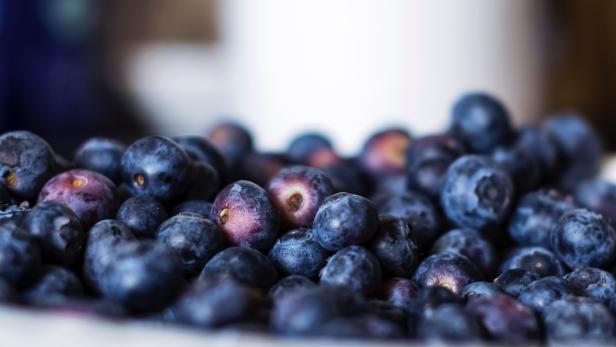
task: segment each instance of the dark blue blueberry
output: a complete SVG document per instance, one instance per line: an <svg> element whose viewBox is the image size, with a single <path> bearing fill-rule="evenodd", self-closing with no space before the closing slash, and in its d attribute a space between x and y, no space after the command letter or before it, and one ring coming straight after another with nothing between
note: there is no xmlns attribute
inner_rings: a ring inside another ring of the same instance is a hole
<svg viewBox="0 0 616 347"><path fill-rule="evenodd" d="M393 322L375 315L367 314L351 317L337 317L322 324L315 329L315 335L323 337L336 338L359 339L363 340L368 339L400 339L404 337L405 333L403 329Z"/></svg>
<svg viewBox="0 0 616 347"><path fill-rule="evenodd" d="M512 269L522 269L534 273L539 277L552 276L562 276L565 272L563 265L557 257L550 251L542 247L523 247L514 250L503 263L501 266L501 272L502 272Z"/></svg>
<svg viewBox="0 0 616 347"><path fill-rule="evenodd" d="M73 273L69 270L58 266L48 266L43 268L42 272L30 287L24 292L24 301L30 304L45 306L46 305L55 305L72 297L80 297L84 295L84 289L80 279Z"/></svg>
<svg viewBox="0 0 616 347"><path fill-rule="evenodd" d="M56 165L57 167L57 172L69 171L70 170L75 168L75 167L74 163L69 161L69 160L62 156L57 154L55 154Z"/></svg>
<svg viewBox="0 0 616 347"><path fill-rule="evenodd" d="M19 198L31 200L36 198L40 190L43 186L57 171L57 165L54 153L50 146L41 138L31 132L23 131L16 131L6 133L0 136L0 182L15 196Z"/></svg>
<svg viewBox="0 0 616 347"><path fill-rule="evenodd" d="M136 196L128 199L121 205L117 213L116 217L118 221L129 227L134 234L139 237L154 237L157 229L168 217L167 213L164 207L160 202L153 198L148 196Z"/></svg>
<svg viewBox="0 0 616 347"><path fill-rule="evenodd" d="M306 290L318 286L312 280L306 277L299 275L291 275L280 279L269 291L269 296L274 300L279 300L283 296L296 291L301 290Z"/></svg>
<svg viewBox="0 0 616 347"><path fill-rule="evenodd" d="M334 193L334 188L328 176L318 169L302 166L295 166L281 169L270 181L267 187L267 190L280 214L282 223L289 227L307 227L311 226L318 209L326 198Z"/></svg>
<svg viewBox="0 0 616 347"><path fill-rule="evenodd" d="M212 206L210 217L222 230L231 244L237 246L253 248L262 251L268 251L275 241L278 233L279 223L279 217L272 201L265 190L250 181L238 181L229 185L219 192Z"/></svg>
<svg viewBox="0 0 616 347"><path fill-rule="evenodd" d="M118 244L112 252L113 260L102 270L99 283L102 294L110 300L136 311L149 311L161 309L173 301L183 285L181 266L174 254L164 245L148 240L141 240L137 241L130 241Z"/></svg>
<svg viewBox="0 0 616 347"><path fill-rule="evenodd" d="M209 218L210 216L212 204L210 202L203 200L190 200L182 202L174 207L171 214L176 215L185 212L193 213L201 215L204 217Z"/></svg>
<svg viewBox="0 0 616 347"><path fill-rule="evenodd" d="M9 193L7 188L2 184L0 184L0 206L6 206L10 204L11 202L11 197Z"/></svg>
<svg viewBox="0 0 616 347"><path fill-rule="evenodd" d="M373 299L366 303L363 315L368 316L378 317L392 323L405 332L405 336L412 332L413 317L409 314L408 310L405 308L390 304L389 302L377 299Z"/></svg>
<svg viewBox="0 0 616 347"><path fill-rule="evenodd" d="M588 267L572 271L572 272L564 276L564 280L574 293L575 295L587 297L591 299L602 303L613 312L616 313L616 281L613 275L608 272L595 268Z"/></svg>
<svg viewBox="0 0 616 347"><path fill-rule="evenodd" d="M43 303L46 309L51 309L55 312L88 319L92 317L121 318L126 318L128 314L125 308L120 305L103 298L91 298L79 296L79 297L72 296L70 297L60 297L54 301L48 300Z"/></svg>
<svg viewBox="0 0 616 347"><path fill-rule="evenodd" d="M559 195L556 191L540 191L526 194L522 198L514 211L508 226L508 232L512 239L522 246L538 246L550 248L550 234L552 229L557 223L562 214L575 208L573 204Z"/></svg>
<svg viewBox="0 0 616 347"><path fill-rule="evenodd" d="M80 145L76 151L74 157L74 167L77 168L85 169L99 173L107 177L118 185L120 183L122 171L121 164L121 159L126 149L125 145L113 139L98 137L89 139Z"/></svg>
<svg viewBox="0 0 616 347"><path fill-rule="evenodd" d="M199 279L202 280L215 276L223 275L228 276L247 286L259 288L266 292L278 281L278 275L276 269L268 257L256 250L248 248L236 247L231 247L222 251L216 255L206 264L201 273Z"/></svg>
<svg viewBox="0 0 616 347"><path fill-rule="evenodd" d="M276 242L270 251L268 255L281 274L290 275L301 275L313 279L317 278L320 270L324 267L330 252L325 249L317 242L311 229L296 229L282 235Z"/></svg>
<svg viewBox="0 0 616 347"><path fill-rule="evenodd" d="M344 287L365 296L370 296L376 293L380 287L382 280L382 271L378 259L369 251L365 248L360 246L349 246L338 251L328 260L326 266L320 271L320 284L325 285Z"/></svg>
<svg viewBox="0 0 616 347"><path fill-rule="evenodd" d="M423 137L412 142L407 152L406 159L408 182L409 189L410 188L424 193L432 198L438 198L440 194L446 170L455 160L466 153L464 145L456 138L448 134Z"/></svg>
<svg viewBox="0 0 616 347"><path fill-rule="evenodd" d="M347 162L327 166L320 169L330 178L336 192L344 192L361 195L365 193L366 191L364 179L361 173L354 165Z"/></svg>
<svg viewBox="0 0 616 347"><path fill-rule="evenodd" d="M363 171L374 179L379 180L387 176L401 176L405 174L406 164L406 152L411 144L411 136L406 130L398 128L393 128L380 131L371 136L363 146L358 162Z"/></svg>
<svg viewBox="0 0 616 347"><path fill-rule="evenodd" d="M86 237L86 233L83 229L75 213L69 208L57 202L50 201L37 204L33 209L29 211L22 225L33 237L37 239L41 249L44 261L48 263L54 263L69 266L75 263L81 256L85 247Z"/></svg>
<svg viewBox="0 0 616 347"><path fill-rule="evenodd" d="M513 297L517 298L521 291L527 286L538 279L540 277L536 274L523 269L511 269L503 272L496 278L494 279L494 283L501 288L501 290Z"/></svg>
<svg viewBox="0 0 616 347"><path fill-rule="evenodd" d="M148 136L134 142L125 152L121 160L123 181L134 195L147 195L163 202L171 201L183 195L188 188L190 182L191 159L181 147L170 139L162 136Z"/></svg>
<svg viewBox="0 0 616 347"><path fill-rule="evenodd" d="M376 256L381 264L384 274L394 277L410 277L417 265L420 259L420 254L419 249L412 236L412 230L404 220L389 216L381 216L377 233L367 245L367 246Z"/></svg>
<svg viewBox="0 0 616 347"><path fill-rule="evenodd" d="M226 162L233 168L238 168L245 156L253 150L253 140L251 135L245 128L238 124L230 122L219 124L211 129L207 136L210 143L216 147L222 155Z"/></svg>
<svg viewBox="0 0 616 347"><path fill-rule="evenodd" d="M485 273L490 273L494 270L496 259L495 251L491 244L477 231L470 229L454 229L441 236L432 247L432 254L441 253L453 253L467 257L477 268Z"/></svg>
<svg viewBox="0 0 616 347"><path fill-rule="evenodd" d="M426 197L418 193L412 192L401 193L389 195L383 198L376 197L375 201L380 213L403 219L410 227L412 236L419 246L423 248L427 247L439 236L440 230L439 220L440 216L434 204Z"/></svg>
<svg viewBox="0 0 616 347"><path fill-rule="evenodd" d="M570 189L574 187L580 182L586 179L593 177L599 172L602 155L602 147L597 136L591 126L577 114L565 113L550 119L544 125L544 129L553 139L556 143L563 167L560 171L560 183L563 188Z"/></svg>
<svg viewBox="0 0 616 347"><path fill-rule="evenodd" d="M167 245L177 256L180 260L185 274L192 274L200 272L206 263L215 255L225 247L226 241L223 234L214 222L202 216L189 213L183 213L170 218L161 225L156 232L156 240Z"/></svg>
<svg viewBox="0 0 616 347"><path fill-rule="evenodd" d="M595 302L585 298L569 297L554 302L545 308L542 313L542 318L544 323L546 338L549 343L578 343L583 344L606 343L612 343L616 333L616 323L609 311L603 304Z"/></svg>
<svg viewBox="0 0 616 347"><path fill-rule="evenodd" d="M508 215L513 203L514 189L513 184L508 174L487 158L473 155L468 155L458 159L448 169L441 194L441 204L449 220L460 227L482 230L502 223Z"/></svg>
<svg viewBox="0 0 616 347"><path fill-rule="evenodd" d="M26 285L37 276L41 267L41 251L35 239L26 231L11 223L0 224L0 280L4 280L13 287L20 288Z"/></svg>
<svg viewBox="0 0 616 347"><path fill-rule="evenodd" d="M31 210L28 202L24 202L24 203L17 205L12 204L3 206L0 207L0 223L11 223L19 226L23 225L23 223L29 212Z"/></svg>
<svg viewBox="0 0 616 347"><path fill-rule="evenodd" d="M458 295L464 287L470 283L480 280L480 275L476 267L466 257L451 253L439 253L426 258L419 266L413 276L413 278L421 287L443 287L451 291Z"/></svg>
<svg viewBox="0 0 616 347"><path fill-rule="evenodd" d="M419 320L417 330L417 336L420 340L433 342L440 341L445 342L460 343L476 341L480 340L484 334L483 330L478 320L464 309L461 305L448 303L441 305L432 309L424 311Z"/></svg>
<svg viewBox="0 0 616 347"><path fill-rule="evenodd" d="M551 247L555 254L568 266L574 269L588 266L602 268L611 266L616 256L616 232L612 226L600 215L583 209L576 209L563 214L551 232Z"/></svg>
<svg viewBox="0 0 616 347"><path fill-rule="evenodd" d="M518 300L538 312L542 311L550 304L555 301L563 298L571 294L571 290L567 286L565 282L561 277L553 276L547 276L532 282L521 291L518 297Z"/></svg>
<svg viewBox="0 0 616 347"><path fill-rule="evenodd" d="M7 304L14 303L18 301L18 294L16 290L6 281L5 280L0 278L0 304Z"/></svg>
<svg viewBox="0 0 616 347"><path fill-rule="evenodd" d="M218 172L210 165L206 163L197 161L193 161L190 166L187 182L188 188L184 195L175 201L182 201L198 199L203 200L211 200L220 189L221 183Z"/></svg>
<svg viewBox="0 0 616 347"><path fill-rule="evenodd" d="M482 297L487 297L499 294L504 294L504 293L499 286L493 283L489 282L477 281L479 282L474 282L467 285L463 288L460 294L463 298L467 301Z"/></svg>
<svg viewBox="0 0 616 347"><path fill-rule="evenodd" d="M280 170L284 168L287 164L283 155L276 153L257 153L253 152L246 155L242 162L241 173L241 178L247 180L251 181L265 188L269 182Z"/></svg>
<svg viewBox="0 0 616 347"><path fill-rule="evenodd" d="M513 145L505 147L499 147L492 152L491 156L492 160L509 174L514 183L516 191L519 194L530 191L537 188L540 183L543 176L539 162L534 153L535 148L527 148L516 142Z"/></svg>
<svg viewBox="0 0 616 347"><path fill-rule="evenodd" d="M228 174L227 164L222 155L215 146L214 146L205 138L201 136L177 136L172 139L195 161L202 162L214 168L222 182L226 182Z"/></svg>
<svg viewBox="0 0 616 347"><path fill-rule="evenodd" d="M541 325L532 309L521 303L506 295L500 295L488 296L478 298L467 303L467 310L480 321L490 337L496 341L514 344L519 344L539 339L541 335L540 331Z"/></svg>
<svg viewBox="0 0 616 347"><path fill-rule="evenodd" d="M384 282L380 291L379 296L381 299L393 306L405 309L411 307L411 306L416 298L419 290L418 286L414 282L409 279L403 278L393 278Z"/></svg>
<svg viewBox="0 0 616 347"><path fill-rule="evenodd" d="M296 164L308 164L308 161L311 155L317 151L323 149L332 149L332 143L322 134L315 132L309 132L300 135L294 138L289 145L286 154L287 157L290 162Z"/></svg>
<svg viewBox="0 0 616 347"><path fill-rule="evenodd" d="M501 102L494 97L483 93L470 93L460 98L453 106L450 131L467 145L471 151L481 153L488 153L499 145L506 143L511 139L513 133L510 122L508 112Z"/></svg>
<svg viewBox="0 0 616 347"><path fill-rule="evenodd" d="M222 326L243 321L254 315L257 311L263 300L263 295L258 289L247 287L232 279L227 277L213 277L206 280L197 281L192 284L185 293L180 296L174 306L179 321L194 326L208 328Z"/></svg>
<svg viewBox="0 0 616 347"><path fill-rule="evenodd" d="M420 314L428 310L431 310L445 304L462 304L463 302L462 298L458 295L445 287L435 286L437 287L425 287L420 289L413 300L412 304L408 307L410 312L414 314Z"/></svg>
<svg viewBox="0 0 616 347"><path fill-rule="evenodd" d="M357 195L346 193L337 193L325 199L318 211L315 217L313 226L316 238L323 247L332 251L336 251L348 246L361 244L371 239L376 232L378 227L378 213L376 207L367 199Z"/></svg>
<svg viewBox="0 0 616 347"><path fill-rule="evenodd" d="M516 142L516 146L524 148L533 156L539 165L543 180L551 178L556 174L560 164L560 160L556 141L545 131L541 128L532 126L519 129Z"/></svg>
<svg viewBox="0 0 616 347"><path fill-rule="evenodd" d="M606 218L616 219L616 184L596 178L583 182L582 184L578 185L575 191L575 200L583 207L601 214Z"/></svg>

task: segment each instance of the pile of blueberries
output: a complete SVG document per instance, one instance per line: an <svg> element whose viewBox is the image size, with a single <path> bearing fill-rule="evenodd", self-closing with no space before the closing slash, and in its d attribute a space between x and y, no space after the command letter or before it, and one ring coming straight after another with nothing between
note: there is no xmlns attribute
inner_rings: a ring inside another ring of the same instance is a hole
<svg viewBox="0 0 616 347"><path fill-rule="evenodd" d="M43 139L25 130L0 135L0 301L8 304L120 319L131 318L206 329L259 332L289 336L468 342L487 340L500 343L613 342L616 338L616 230L611 220L616 216L616 186L597 178L602 156L601 144L589 125L575 114L559 114L540 124L514 129L504 106L491 95L473 92L455 102L449 129L443 133L415 138L402 128L388 128L369 137L357 157L340 157L327 137L311 131L295 138L284 153L256 152L251 134L237 123L222 123L204 136L147 136L127 146L110 138L91 138L79 147L70 161L57 155Z"/></svg>

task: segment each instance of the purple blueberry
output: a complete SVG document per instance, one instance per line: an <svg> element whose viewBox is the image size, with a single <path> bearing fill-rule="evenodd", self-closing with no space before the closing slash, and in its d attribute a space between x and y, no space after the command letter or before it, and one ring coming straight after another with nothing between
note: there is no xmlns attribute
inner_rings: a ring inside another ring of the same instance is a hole
<svg viewBox="0 0 616 347"><path fill-rule="evenodd" d="M609 311L604 305L585 298L573 297L569 297L555 301L544 309L542 313L542 317L544 324L547 341L552 344L565 343L593 344L600 343L612 343L616 335L616 323Z"/></svg>
<svg viewBox="0 0 616 347"><path fill-rule="evenodd" d="M553 276L547 276L549 277L544 277L532 282L521 291L518 297L518 300L538 312L540 312L544 310L546 306L557 300L564 298L572 294L565 281L561 277Z"/></svg>
<svg viewBox="0 0 616 347"><path fill-rule="evenodd" d="M578 185L575 191L575 200L583 207L601 214L606 218L616 219L616 184L596 178L594 179L588 180Z"/></svg>
<svg viewBox="0 0 616 347"><path fill-rule="evenodd" d="M369 242L367 246L376 256L381 264L384 274L395 277L410 277L417 265L420 259L419 249L412 236L412 230L404 220L389 216L381 216L377 233Z"/></svg>
<svg viewBox="0 0 616 347"><path fill-rule="evenodd" d="M492 245L477 231L470 229L454 229L441 236L432 247L431 254L444 253L453 253L467 257L477 268L485 273L490 273L494 270L496 259L495 251Z"/></svg>
<svg viewBox="0 0 616 347"><path fill-rule="evenodd" d="M96 172L105 176L117 184L120 184L122 171L121 164L121 160L125 150L126 146L118 141L113 139L99 137L95 137L87 140L79 146L74 155L74 164L75 168L85 169Z"/></svg>
<svg viewBox="0 0 616 347"><path fill-rule="evenodd" d="M0 226L0 280L4 280L11 286L17 288L23 287L33 280L37 275L41 267L41 251L35 239L26 231L11 223L2 223Z"/></svg>
<svg viewBox="0 0 616 347"><path fill-rule="evenodd" d="M573 291L575 295L587 297L595 301L603 303L607 308L616 314L616 281L614 277L611 273L595 268L588 267L579 269L573 271L564 276L564 279L569 288Z"/></svg>
<svg viewBox="0 0 616 347"><path fill-rule="evenodd" d="M316 152L322 149L332 149L332 143L322 134L315 132L309 132L300 135L294 138L289 145L286 154L287 157L290 162L296 164L307 164L312 155Z"/></svg>
<svg viewBox="0 0 616 347"><path fill-rule="evenodd" d="M476 267L465 257L460 255L449 253L439 253L426 258L419 266L412 277L421 287L443 287L451 291L458 295L465 286L480 279L480 275Z"/></svg>
<svg viewBox="0 0 616 347"><path fill-rule="evenodd" d="M236 168L238 167L245 156L253 150L253 141L252 137L248 131L240 125L232 122L228 122L219 124L211 129L207 135L207 140L219 150L225 160L231 167Z"/></svg>
<svg viewBox="0 0 616 347"><path fill-rule="evenodd" d="M410 307L414 301L418 293L419 289L415 282L405 278L393 278L384 282L379 293L380 298L391 305L405 309Z"/></svg>
<svg viewBox="0 0 616 347"><path fill-rule="evenodd" d="M541 247L522 247L514 250L506 259L501 266L501 272L512 269L523 269L536 274L538 277L553 276L562 276L565 272L563 264L560 261L551 251Z"/></svg>
<svg viewBox="0 0 616 347"><path fill-rule="evenodd" d="M360 246L349 246L338 251L328 260L326 266L320 271L320 284L325 285L343 287L367 297L376 294L382 282L382 271L378 259L369 251L365 248Z"/></svg>
<svg viewBox="0 0 616 347"><path fill-rule="evenodd" d="M517 298L521 291L527 286L531 283L539 279L539 276L533 272L517 268L519 269L512 269L503 271L499 276L494 279L494 283L501 288L501 290L512 297Z"/></svg>
<svg viewBox="0 0 616 347"><path fill-rule="evenodd" d="M425 310L420 317L417 329L417 336L420 340L434 342L445 342L460 343L478 341L484 337L483 329L478 320L472 315L465 310L463 306L456 304L444 304L429 310Z"/></svg>
<svg viewBox="0 0 616 347"><path fill-rule="evenodd" d="M269 291L269 295L274 301L278 300L283 296L296 291L301 290L305 290L313 288L317 286L312 280L306 277L299 275L291 275L280 279Z"/></svg>
<svg viewBox="0 0 616 347"><path fill-rule="evenodd" d="M253 152L246 155L241 164L241 175L242 179L251 181L265 188L270 181L280 170L284 168L287 164L283 155L276 153L257 153Z"/></svg>
<svg viewBox="0 0 616 347"><path fill-rule="evenodd" d="M324 267L329 256L330 252L323 248L315 238L312 229L296 229L282 235L276 242L270 251L268 255L281 274L290 275L301 275L313 279L317 278L320 270Z"/></svg>
<svg viewBox="0 0 616 347"><path fill-rule="evenodd" d="M247 286L259 288L266 292L278 281L278 275L276 270L269 258L258 251L250 248L235 247L231 247L222 251L209 260L203 269L199 277L201 281L212 277L221 275L228 276Z"/></svg>
<svg viewBox="0 0 616 347"><path fill-rule="evenodd" d="M157 229L168 217L167 213L164 207L160 202L153 198L148 196L137 196L127 199L118 209L116 217L118 221L129 227L134 234L139 237L154 237Z"/></svg>
<svg viewBox="0 0 616 347"><path fill-rule="evenodd" d="M57 266L48 266L43 268L42 272L30 287L25 290L24 297L25 301L30 304L43 306L48 305L56 305L73 297L80 297L84 295L84 289L80 279L74 273L67 269Z"/></svg>
<svg viewBox="0 0 616 347"><path fill-rule="evenodd" d="M393 128L380 131L370 137L364 145L358 160L360 166L367 174L375 179L380 179L385 176L400 176L405 174L406 164L406 152L411 144L411 137L407 131L399 128Z"/></svg>

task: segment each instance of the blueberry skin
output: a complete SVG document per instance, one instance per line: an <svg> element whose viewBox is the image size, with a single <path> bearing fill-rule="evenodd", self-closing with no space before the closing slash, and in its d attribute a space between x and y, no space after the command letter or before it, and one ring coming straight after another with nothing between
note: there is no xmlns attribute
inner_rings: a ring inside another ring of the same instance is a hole
<svg viewBox="0 0 616 347"><path fill-rule="evenodd" d="M441 134L423 137L412 142L406 154L407 182L409 188L423 193L433 199L438 199L447 169L455 160L466 153L466 149L462 143L456 138L448 134Z"/></svg>
<svg viewBox="0 0 616 347"><path fill-rule="evenodd" d="M434 204L426 197L418 193L412 192L401 193L389 195L384 198L376 197L375 203L378 207L380 213L403 219L408 224L411 229L413 238L421 248L427 247L439 236L440 230L440 216Z"/></svg>
<svg viewBox="0 0 616 347"><path fill-rule="evenodd" d="M95 137L87 140L79 146L75 153L73 161L75 168L80 168L96 172L105 176L117 184L121 182L121 159L126 149L125 145L116 140L99 137Z"/></svg>
<svg viewBox="0 0 616 347"><path fill-rule="evenodd" d="M540 322L535 315L532 309L521 303L506 295L496 295L492 296L478 298L467 303L466 308L473 315L479 319L489 336L496 341L516 344L536 340L540 338Z"/></svg>
<svg viewBox="0 0 616 347"><path fill-rule="evenodd" d="M403 278L393 278L384 282L379 293L379 298L393 306L406 309L412 306L419 290L417 284L409 279Z"/></svg>
<svg viewBox="0 0 616 347"><path fill-rule="evenodd" d="M396 323L373 314L363 314L359 316L349 317L337 317L324 323L316 328L316 335L322 337L336 338L371 339L385 340L390 339L401 339L406 335L403 329Z"/></svg>
<svg viewBox="0 0 616 347"><path fill-rule="evenodd" d="M601 214L606 218L616 219L616 185L612 183L596 178L584 182L578 185L574 193L575 200L583 207Z"/></svg>
<svg viewBox="0 0 616 347"><path fill-rule="evenodd" d="M42 273L28 289L24 292L24 301L30 304L39 305L51 305L66 301L72 297L80 297L84 295L84 289L81 280L71 271L59 266L48 266L42 269Z"/></svg>
<svg viewBox="0 0 616 347"><path fill-rule="evenodd" d="M379 180L387 176L401 176L405 174L406 164L406 152L411 143L411 136L406 130L399 128L390 128L378 132L372 135L366 142L363 147L358 159L358 164L366 174L375 179Z"/></svg>
<svg viewBox="0 0 616 347"><path fill-rule="evenodd" d="M0 206L0 223L11 223L20 226L22 225L30 210L28 202L24 204L16 205L11 204L7 206Z"/></svg>
<svg viewBox="0 0 616 347"><path fill-rule="evenodd" d="M100 277L100 288L103 295L110 300L132 310L139 311L151 311L161 309L175 299L183 283L181 265L173 253L164 245L148 240L121 242L112 252L113 260L103 270Z"/></svg>
<svg viewBox="0 0 616 347"><path fill-rule="evenodd" d="M161 225L156 232L156 237L157 241L164 244L177 255L181 262L184 273L189 275L200 272L205 264L209 260L226 246L226 240L223 234L214 222L201 216L187 213L183 213L170 218Z"/></svg>
<svg viewBox="0 0 616 347"><path fill-rule="evenodd" d="M420 251L412 236L412 231L406 222L401 219L389 216L381 216L377 233L369 242L367 246L376 256L380 263L385 274L392 277L410 277L417 265L420 259Z"/></svg>
<svg viewBox="0 0 616 347"><path fill-rule="evenodd" d="M516 142L516 146L524 148L534 157L539 166L542 176L542 180L550 179L554 176L561 165L556 141L543 129L537 126L531 126L529 127L525 127L518 130L518 136Z"/></svg>
<svg viewBox="0 0 616 347"><path fill-rule="evenodd" d="M301 290L305 290L313 288L318 285L310 279L306 277L299 275L291 275L280 279L269 291L269 295L274 301L279 300L282 296L287 295L296 291Z"/></svg>
<svg viewBox="0 0 616 347"><path fill-rule="evenodd" d="M85 247L86 237L86 233L83 229L75 213L69 208L59 203L52 201L48 201L37 204L33 209L29 211L24 220L22 226L26 230L37 240L41 248L43 259L46 263L54 263L67 266L74 264L81 256Z"/></svg>
<svg viewBox="0 0 616 347"><path fill-rule="evenodd" d="M115 260L114 250L121 244L135 239L134 235L127 226L115 220L103 220L94 225L89 231L84 254L83 277L86 284L91 289L96 292L100 291L100 279L104 269Z"/></svg>
<svg viewBox="0 0 616 347"><path fill-rule="evenodd" d="M0 225L0 280L5 280L11 287L20 288L28 284L39 272L41 268L41 252L39 247L34 238L28 234L28 232L11 223L4 223Z"/></svg>
<svg viewBox="0 0 616 347"><path fill-rule="evenodd" d="M378 260L370 251L363 247L359 246L349 246L338 251L328 260L326 266L320 271L320 283L323 285L345 287L366 297L376 294L382 282L382 270Z"/></svg>
<svg viewBox="0 0 616 347"><path fill-rule="evenodd" d="M539 279L539 276L536 274L523 269L510 269L503 272L496 278L494 279L494 283L498 286L507 294L515 298L517 298L523 289L531 283Z"/></svg>
<svg viewBox="0 0 616 347"><path fill-rule="evenodd" d="M508 215L511 208L514 191L513 184L508 174L487 158L473 155L468 155L459 158L448 168L441 195L441 204L449 220L459 227L480 230L502 223Z"/></svg>
<svg viewBox="0 0 616 347"><path fill-rule="evenodd" d="M278 275L276 270L269 258L258 251L253 249L240 247L230 247L217 254L207 262L200 275L198 280L204 280L216 276L223 275L228 276L247 286L259 288L266 292L278 281Z"/></svg>
<svg viewBox="0 0 616 347"><path fill-rule="evenodd" d="M91 171L79 169L75 169L60 174L49 180L41 190L38 199L39 203L46 201L55 201L65 205L75 212L84 229L88 229L97 222L114 216L119 206L119 194L115 184L106 177L97 173Z"/></svg>
<svg viewBox="0 0 616 347"><path fill-rule="evenodd" d="M540 191L526 194L522 197L513 213L508 226L508 232L512 239L522 246L540 246L546 248L550 248L550 236L552 228L556 225L560 217L566 212L574 209L575 207L571 202L563 198L555 191Z"/></svg>
<svg viewBox="0 0 616 347"><path fill-rule="evenodd" d="M465 143L471 151L481 153L488 153L499 145L506 143L511 139L513 133L509 118L508 112L502 103L492 96L484 93L470 93L461 97L454 105L452 111L452 116L450 128L451 133Z"/></svg>
<svg viewBox="0 0 616 347"><path fill-rule="evenodd" d="M479 281L468 284L464 287L460 293L460 296L464 298L467 301L482 297L488 297L500 294L504 294L500 287L493 283L487 282Z"/></svg>
<svg viewBox="0 0 616 347"><path fill-rule="evenodd" d="M4 185L0 184L0 205L2 206L9 205L11 202L11 197L9 193L7 188Z"/></svg>
<svg viewBox="0 0 616 347"><path fill-rule="evenodd" d="M595 268L588 267L572 271L564 276L564 280L574 293L575 295L587 297L591 299L602 303L613 312L616 312L616 281L613 275L606 271Z"/></svg>
<svg viewBox="0 0 616 347"><path fill-rule="evenodd" d="M122 157L121 163L122 169L122 181L129 189L133 196L148 195L162 202L171 201L181 196L188 188L190 176L191 160L184 150L177 144L168 138L160 136L149 136L140 139L130 145Z"/></svg>
<svg viewBox="0 0 616 347"><path fill-rule="evenodd" d="M431 251L432 254L443 253L451 253L461 255L467 257L480 270L485 273L490 273L494 270L496 259L495 251L492 245L477 231L470 229L454 229L441 236L434 244Z"/></svg>
<svg viewBox="0 0 616 347"><path fill-rule="evenodd" d="M336 251L348 246L361 244L372 238L376 232L378 227L378 213L376 208L371 201L363 197L357 195L346 193L337 193L325 199L318 211L314 220L313 229L318 242L326 249L332 251Z"/></svg>
<svg viewBox="0 0 616 347"><path fill-rule="evenodd" d="M210 202L203 200L189 200L181 203L175 206L172 211L171 215L177 215L183 212L186 212L198 214L206 218L209 218L211 211L212 205Z"/></svg>
<svg viewBox="0 0 616 347"><path fill-rule="evenodd" d="M19 198L31 200L36 198L43 185L58 171L55 155L48 143L33 133L26 131L12 131L4 134L0 136L0 182L15 196Z"/></svg>
<svg viewBox="0 0 616 347"><path fill-rule="evenodd" d="M608 224L604 218L600 215L583 209L574 209L563 214L552 230L551 235L551 248L561 261L571 268L592 267L604 268L611 265L616 255L616 232L612 226Z"/></svg>
<svg viewBox="0 0 616 347"><path fill-rule="evenodd" d="M279 217L272 201L265 190L250 181L237 181L227 186L219 192L214 201L211 210L210 219L214 221L224 233L231 244L238 246L252 248L262 251L268 251L275 242L279 227Z"/></svg>
<svg viewBox="0 0 616 347"><path fill-rule="evenodd" d="M290 143L286 152L286 156L291 163L298 164L307 164L310 157L316 151L323 149L332 149L332 143L325 135L315 132L308 132L295 137Z"/></svg>
<svg viewBox="0 0 616 347"><path fill-rule="evenodd" d="M271 260L281 274L290 275L301 275L313 279L317 278L320 270L324 267L331 253L325 249L317 242L311 229L296 229L282 235L276 242L270 251L268 255Z"/></svg>
<svg viewBox="0 0 616 347"><path fill-rule="evenodd" d="M244 127L239 124L231 122L226 122L217 125L211 129L207 136L207 138L219 151L228 164L233 168L238 168L245 155L253 151L253 140L251 135Z"/></svg>
<svg viewBox="0 0 616 347"><path fill-rule="evenodd" d="M512 269L522 269L534 273L539 277L554 276L562 276L565 272L563 264L560 261L551 251L541 247L523 247L513 251L501 266L501 272L502 272Z"/></svg>
<svg viewBox="0 0 616 347"><path fill-rule="evenodd" d="M535 148L526 148L516 142L510 146L497 148L492 152L491 157L493 161L508 173L513 181L516 191L518 194L536 189L540 182L543 176L540 164L533 152Z"/></svg>
<svg viewBox="0 0 616 347"><path fill-rule="evenodd" d="M263 295L259 290L247 287L232 279L227 277L213 277L207 280L197 281L192 284L185 293L180 296L174 306L179 321L193 326L206 328L219 327L245 320L255 314L261 303Z"/></svg>
<svg viewBox="0 0 616 347"><path fill-rule="evenodd" d="M220 151L205 138L201 136L187 135L189 136L179 136L172 138L188 155L192 160L202 162L209 165L214 168L220 177L221 181L226 182L228 175L228 171L227 164Z"/></svg>
<svg viewBox="0 0 616 347"><path fill-rule="evenodd" d="M320 148L314 150L308 157L304 165L306 165L320 169L324 169L333 166L344 164L345 160L332 148Z"/></svg>
<svg viewBox="0 0 616 347"><path fill-rule="evenodd" d="M116 217L118 221L129 227L134 234L138 237L146 237L150 238L154 237L157 229L168 217L168 215L164 207L160 202L153 198L148 196L136 196L128 199L122 204L118 210Z"/></svg>
<svg viewBox="0 0 616 347"><path fill-rule="evenodd" d="M456 343L478 341L484 337L483 329L477 319L465 310L463 306L456 304L444 304L433 309L424 311L420 318L417 330L419 339L423 341L442 342L452 342Z"/></svg>
<svg viewBox="0 0 616 347"><path fill-rule="evenodd" d="M561 277L553 276L547 276L532 282L521 291L518 297L518 300L538 312L542 312L545 308L553 302L566 297L572 294L566 283Z"/></svg>
<svg viewBox="0 0 616 347"><path fill-rule="evenodd" d="M443 287L448 289L458 295L464 287L470 283L480 280L480 275L477 269L466 257L450 253L440 253L427 257L418 267L413 276L414 281L423 287Z"/></svg>
<svg viewBox="0 0 616 347"><path fill-rule="evenodd" d="M311 226L318 209L326 198L334 193L334 188L328 176L318 169L302 166L295 166L282 169L271 179L267 187L267 190L280 214L283 224L290 227L307 227Z"/></svg>
<svg viewBox="0 0 616 347"><path fill-rule="evenodd" d="M356 166L348 162L343 162L320 168L330 178L336 192L344 192L352 194L361 195L366 192L366 188L363 175Z"/></svg>
<svg viewBox="0 0 616 347"><path fill-rule="evenodd" d="M612 342L616 334L616 323L608 310L603 304L595 302L585 298L573 297L568 297L554 302L545 308L542 314L547 339L548 343L573 343L577 342L586 343L607 343Z"/></svg>
<svg viewBox="0 0 616 347"><path fill-rule="evenodd" d="M0 303L3 304L9 304L18 302L18 294L16 290L11 286L10 286L8 282L3 279L0 279Z"/></svg>

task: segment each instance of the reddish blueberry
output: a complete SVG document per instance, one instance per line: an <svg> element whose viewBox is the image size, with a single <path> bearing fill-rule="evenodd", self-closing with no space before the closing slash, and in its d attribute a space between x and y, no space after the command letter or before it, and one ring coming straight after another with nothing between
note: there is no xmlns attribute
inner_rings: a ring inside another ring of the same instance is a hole
<svg viewBox="0 0 616 347"><path fill-rule="evenodd" d="M402 129L397 128L393 128L378 132L370 137L364 145L361 153L358 159L360 166L366 173L376 179L385 176L389 176L404 175L406 167L406 152L411 143L411 138L408 132Z"/></svg>
<svg viewBox="0 0 616 347"><path fill-rule="evenodd" d="M294 138L289 145L286 155L290 162L296 164L307 164L310 157L317 151L324 149L332 149L332 143L323 135L316 132L308 132Z"/></svg>

